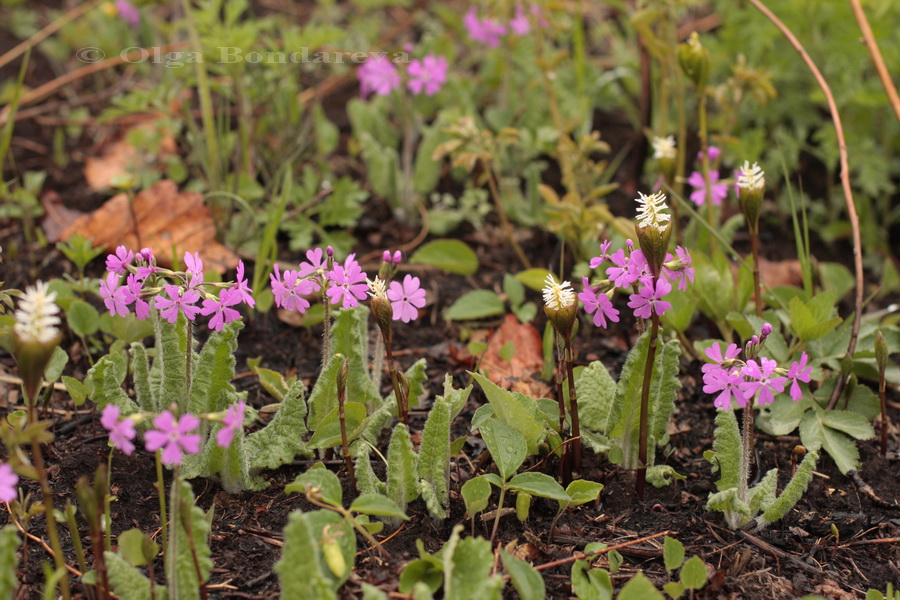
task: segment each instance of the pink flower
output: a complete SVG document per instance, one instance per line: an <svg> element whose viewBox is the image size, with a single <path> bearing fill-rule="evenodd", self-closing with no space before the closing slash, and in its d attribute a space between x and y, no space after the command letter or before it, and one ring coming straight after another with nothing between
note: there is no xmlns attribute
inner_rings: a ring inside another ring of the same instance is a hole
<svg viewBox="0 0 900 600"><path fill-rule="evenodd" d="M113 404L107 404L103 409L100 421L101 425L109 431L109 438L114 447L125 453L127 455L131 455L135 448L131 440L135 438L136 434L134 422L127 418L119 421L120 413L119 407Z"/></svg>
<svg viewBox="0 0 900 600"><path fill-rule="evenodd" d="M714 146L709 146L707 149L707 155L710 163L715 162L718 158L720 156L721 152L719 148ZM702 162L703 155L702 152L697 152L697 161Z"/></svg>
<svg viewBox="0 0 900 600"><path fill-rule="evenodd" d="M393 310L393 320L401 320L405 323L415 320L418 316L418 308L424 307L426 303L426 291L420 287L420 282L419 278L407 274L404 278L402 285L395 281L391 283L386 295L391 302L391 306Z"/></svg>
<svg viewBox="0 0 900 600"><path fill-rule="evenodd" d="M203 316L215 315L209 322L209 327L217 332L222 330L224 324L232 322L240 317L240 313L236 310L230 307L241 303L242 299L240 290L232 288L221 290L218 300L203 299L203 307L200 311Z"/></svg>
<svg viewBox="0 0 900 600"><path fill-rule="evenodd" d="M270 280L276 306L289 311L297 311L304 314L311 304L303 297L317 290L316 284L310 280L301 278L299 272L290 270L285 272L282 278L278 265L274 265L274 274L270 274Z"/></svg>
<svg viewBox="0 0 900 600"><path fill-rule="evenodd" d="M134 303L135 313L138 319L143 320L147 319L150 315L150 308L149 303L142 299L142 287L143 281L136 273L129 273L126 286L127 294L126 300L128 304Z"/></svg>
<svg viewBox="0 0 900 600"><path fill-rule="evenodd" d="M642 286L638 294L631 294L628 306L633 309L635 316L647 319L654 313L661 316L671 308L671 304L662 299L672 290L671 284L663 277L659 277L656 282L655 287L651 283L647 283Z"/></svg>
<svg viewBox="0 0 900 600"><path fill-rule="evenodd" d="M244 401L240 401L236 404L229 407L223 420L224 426L217 432L216 441L219 446L223 448L229 447L237 431L243 426L243 422L246 405Z"/></svg>
<svg viewBox="0 0 900 600"><path fill-rule="evenodd" d="M177 321L179 309L184 313L187 319L193 321L198 313L200 312L200 308L194 305L200 298L200 294L192 289L184 289L174 285L170 284L165 286L165 290L169 297L168 299L161 295L156 296L154 300L154 305L160 312L160 316L172 324Z"/></svg>
<svg viewBox="0 0 900 600"><path fill-rule="evenodd" d="M360 82L360 92L363 99L373 92L378 95L387 96L400 85L400 75L392 62L383 57L377 58L369 58L358 70L358 75Z"/></svg>
<svg viewBox="0 0 900 600"><path fill-rule="evenodd" d="M18 497L18 493L15 487L20 479L13 471L12 467L8 464L4 463L0 463L0 501L7 503L15 501Z"/></svg>
<svg viewBox="0 0 900 600"><path fill-rule="evenodd" d="M518 36L527 35L531 29L531 24L521 5L517 5L515 11L515 17L509 23L509 27L512 33Z"/></svg>
<svg viewBox="0 0 900 600"><path fill-rule="evenodd" d="M691 200L698 206L704 206L706 199L706 184L702 173L698 171L694 171L687 181L694 189L690 196ZM712 186L711 194L712 204L718 206L722 204L728 193L728 184L717 184L720 175L715 171L711 171L709 174L710 185Z"/></svg>
<svg viewBox="0 0 900 600"><path fill-rule="evenodd" d="M446 81L447 77L448 65L445 57L428 54L421 61L417 60L411 61L407 68L408 79L407 86L412 93L418 95L424 91L426 96L433 96L438 92Z"/></svg>
<svg viewBox="0 0 900 600"><path fill-rule="evenodd" d="M236 279L236 283L233 288L239 292L242 301L252 308L255 306L255 301L252 295L253 290L249 288L248 282L245 277L245 268L243 262L239 261L237 268Z"/></svg>
<svg viewBox="0 0 900 600"><path fill-rule="evenodd" d="M701 367L701 372L706 373L720 367L722 363L734 360L739 355L741 351L737 345L733 343L728 346L723 357L720 343L716 342L705 350L706 357L715 362L706 364Z"/></svg>
<svg viewBox="0 0 900 600"><path fill-rule="evenodd" d="M351 254L345 261L344 265L335 265L333 269L327 273L327 278L335 284L327 289L326 293L332 304L341 304L344 309L358 307L359 301L366 298L368 287L365 274L355 259L355 255Z"/></svg>
<svg viewBox="0 0 900 600"><path fill-rule="evenodd" d="M693 283L694 281L695 269L691 266L692 259L688 251L680 246L676 246L676 255L680 265L673 269L663 267L663 271L670 282L677 283L677 290L686 291L688 282ZM675 258L670 254L666 254L666 262L672 261Z"/></svg>
<svg viewBox="0 0 900 600"><path fill-rule="evenodd" d="M137 28L140 22L140 18L141 18L139 9L127 0L115 0L115 7L120 18L130 24L132 28Z"/></svg>
<svg viewBox="0 0 900 600"><path fill-rule="evenodd" d="M124 317L130 314L127 306L129 302L129 293L127 288L119 286L119 275L114 272L109 272L105 281L100 281L100 295L107 309L109 309L111 317L117 315Z"/></svg>
<svg viewBox="0 0 900 600"><path fill-rule="evenodd" d="M607 268L606 273L615 286L623 288L629 287L634 281L631 277L631 273L628 267L629 263L628 257L623 249L620 249L608 257L614 266Z"/></svg>
<svg viewBox="0 0 900 600"><path fill-rule="evenodd" d="M143 248L137 255L139 265L142 261L144 266L138 266L137 271L137 275L139 279L143 280L157 271L158 271L158 267L155 266L155 260L151 248Z"/></svg>
<svg viewBox="0 0 900 600"><path fill-rule="evenodd" d="M607 318L612 322L619 322L619 311L615 309L606 294L595 292L590 285L587 277L583 277L584 290L578 295L578 299L584 304L585 309L588 314L594 314L593 324L598 327L607 328Z"/></svg>
<svg viewBox="0 0 900 600"><path fill-rule="evenodd" d="M600 246L601 254L600 256L592 258L589 264L591 269L595 269L599 267L605 261L610 259L610 255L608 254L608 250L611 244L611 240L605 240Z"/></svg>
<svg viewBox="0 0 900 600"><path fill-rule="evenodd" d="M170 466L180 464L182 460L183 454L195 454L199 453L201 439L199 435L190 433L200 425L200 419L190 414L185 414L177 421L172 413L166 410L152 420L155 429L147 431L144 435L145 447L151 453L163 448L162 459L163 464Z"/></svg>
<svg viewBox="0 0 900 600"><path fill-rule="evenodd" d="M203 263L199 256L199 253L194 253L192 256L190 252L185 252L184 261L186 265L186 272L191 274L190 287L195 287L201 283L203 279Z"/></svg>
<svg viewBox="0 0 900 600"><path fill-rule="evenodd" d="M490 48L499 46L501 36L505 34L506 30L505 26L493 19L488 18L480 19L474 6L471 6L465 15L463 21L465 27L470 37L475 41L481 43Z"/></svg>
<svg viewBox="0 0 900 600"><path fill-rule="evenodd" d="M326 266L326 260L323 259L323 251L320 247L315 249L311 249L306 252L307 261L301 262L299 266L299 273L301 277L308 277L324 270Z"/></svg>
<svg viewBox="0 0 900 600"><path fill-rule="evenodd" d="M811 380L812 367L807 367L808 355L803 351L800 361L793 362L787 373L787 379L791 381L790 394L791 398L796 402L802 398L803 393L799 385L798 381L809 383Z"/></svg>
<svg viewBox="0 0 900 600"><path fill-rule="evenodd" d="M774 393L782 393L787 379L783 377L772 377L777 367L777 361L760 356L761 365L754 360L749 360L741 370L741 374L750 380L740 383L741 391L749 401L759 391L759 401L760 406L774 402Z"/></svg>
<svg viewBox="0 0 900 600"><path fill-rule="evenodd" d="M106 270L120 275L126 273L127 269L126 267L131 263L134 257L134 252L129 250L124 246L117 246L115 254L108 254L106 261Z"/></svg>
<svg viewBox="0 0 900 600"><path fill-rule="evenodd" d="M738 405L742 407L746 406L747 400L741 388L743 378L739 369L729 371L717 365L706 365L714 368L704 374L703 379L704 383L703 392L709 394L720 392L714 401L714 405L721 410L728 410L731 406L732 397Z"/></svg>

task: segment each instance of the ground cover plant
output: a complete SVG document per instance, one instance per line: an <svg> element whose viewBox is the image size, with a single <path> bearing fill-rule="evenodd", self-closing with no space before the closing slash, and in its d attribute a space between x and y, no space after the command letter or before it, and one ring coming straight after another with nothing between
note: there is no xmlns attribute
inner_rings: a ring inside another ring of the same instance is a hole
<svg viewBox="0 0 900 600"><path fill-rule="evenodd" d="M379 599L620 598L894 598L900 583L900 261L897 198L900 102L895 86L900 8L889 1L597 2L230 1L0 2L0 166L0 598L192 598Z"/></svg>

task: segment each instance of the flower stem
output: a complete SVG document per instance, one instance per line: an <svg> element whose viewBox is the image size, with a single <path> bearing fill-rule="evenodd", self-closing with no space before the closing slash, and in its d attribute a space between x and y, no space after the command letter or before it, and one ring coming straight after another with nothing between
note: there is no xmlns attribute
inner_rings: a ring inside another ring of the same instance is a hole
<svg viewBox="0 0 900 600"><path fill-rule="evenodd" d="M183 411L187 409L190 402L191 388L192 378L191 374L192 368L193 338L193 322L189 319L187 319L186 336L186 348L185 373L186 379L184 404L178 408Z"/></svg>
<svg viewBox="0 0 900 600"><path fill-rule="evenodd" d="M505 481L503 486L501 486L497 509L493 527L491 535L490 542L493 546L494 541L495 541L500 519L501 517L506 490L507 490Z"/></svg>
<svg viewBox="0 0 900 600"><path fill-rule="evenodd" d="M753 403L754 399L750 398L743 410L742 445L741 461L739 467L738 497L741 502L746 503L747 499L748 488L750 472L750 464L752 452L754 420Z"/></svg>
<svg viewBox="0 0 900 600"><path fill-rule="evenodd" d="M400 375L397 370L392 351L392 346L389 334L382 330L382 335L384 342L385 352L387 359L388 368L397 402L399 420L408 427L408 401L406 391L401 383Z"/></svg>
<svg viewBox="0 0 900 600"><path fill-rule="evenodd" d="M881 436L880 453L882 457L886 457L887 448L888 426L888 422L886 402L886 385L885 370L879 367L879 392L881 408Z"/></svg>
<svg viewBox="0 0 900 600"><path fill-rule="evenodd" d="M646 477L646 471L648 459L648 450L647 446L648 432L649 395L658 342L659 316L654 312L652 316L652 320L648 350L641 395L639 427L638 458L639 463L636 484L636 491L639 498L643 500Z"/></svg>
<svg viewBox="0 0 900 600"><path fill-rule="evenodd" d="M161 459L161 454L158 449L155 453L156 470L157 480L156 485L159 497L161 526L160 531L160 538L162 542L162 551L164 556L168 557L167 516L167 512L164 483L163 471Z"/></svg>
<svg viewBox="0 0 900 600"><path fill-rule="evenodd" d="M338 379L338 388L337 392L338 396L339 418L343 455L352 486L356 488L356 481L353 463L350 452L347 433L345 415L345 406L347 387L346 371L348 363L345 357L341 368L344 374L339 374Z"/></svg>
<svg viewBox="0 0 900 600"><path fill-rule="evenodd" d="M761 287L759 265L759 244L758 229L751 227L749 231L751 244L751 250L753 258L754 301L755 304L756 316L762 318L762 310Z"/></svg>
<svg viewBox="0 0 900 600"><path fill-rule="evenodd" d="M171 538L169 541L169 546L170 552L166 553L164 558L167 565L166 574L167 583L169 590L169 598L175 599L179 598L178 584L178 578L176 575L178 556L178 527L180 519L179 510L179 496L180 470L178 465L175 465L170 490L170 504L173 516L170 531ZM159 450L157 454L159 457Z"/></svg>
<svg viewBox="0 0 900 600"><path fill-rule="evenodd" d="M564 481L571 478L570 452L569 445L565 443L567 439L565 422L566 416L565 400L563 392L563 387L565 368L565 356L560 335L554 330L554 335L558 360L555 379L557 396L559 408L559 420L560 434L564 442L559 466L559 477Z"/></svg>
<svg viewBox="0 0 900 600"><path fill-rule="evenodd" d="M581 474L582 458L582 447L580 433L580 425L574 376L573 371L574 353L571 343L571 338L565 339L566 365L566 376L568 381L569 403L569 409L571 421L571 440L572 438L571 450L573 457L572 465L575 474Z"/></svg>
<svg viewBox="0 0 900 600"><path fill-rule="evenodd" d="M50 539L50 545L53 550L53 557L56 569L64 574L59 583L61 592L64 600L70 600L71 594L64 556L60 542L53 506L53 495L49 483L40 443L36 438L31 441L32 451L32 457L40 486L42 494L47 532ZM29 419L32 424L36 422L36 414L33 401L29 405Z"/></svg>

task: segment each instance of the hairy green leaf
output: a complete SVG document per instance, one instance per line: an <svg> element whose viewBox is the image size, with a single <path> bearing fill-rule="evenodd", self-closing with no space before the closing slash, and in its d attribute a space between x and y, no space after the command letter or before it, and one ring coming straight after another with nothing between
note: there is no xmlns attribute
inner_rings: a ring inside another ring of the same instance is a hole
<svg viewBox="0 0 900 600"><path fill-rule="evenodd" d="M314 467L297 476L293 482L285 487L283 491L287 494L295 492L305 494L308 489L318 490L318 495L325 501L335 506L343 506L343 497L341 483L337 476L321 463L317 463Z"/></svg>
<svg viewBox="0 0 900 600"><path fill-rule="evenodd" d="M307 407L304 396L304 383L298 380L289 389L276 414L265 427L247 436L245 448L251 471L267 468L274 469L290 462L297 456L311 457L312 453L307 447L302 437L306 432L305 420Z"/></svg>
<svg viewBox="0 0 900 600"><path fill-rule="evenodd" d="M173 483L170 497L171 516L169 552L165 562L167 580L180 598L191 600L200 599L199 586L207 581L213 565L208 540L210 529L210 523L202 509L195 505L195 498L190 484L183 479ZM199 579L196 565L199 565Z"/></svg>
<svg viewBox="0 0 900 600"><path fill-rule="evenodd" d="M807 489L813 475L813 471L818 459L817 452L808 452L789 483L775 501L766 508L761 518L757 519L757 528L761 529L770 523L780 520L795 506Z"/></svg>
<svg viewBox="0 0 900 600"><path fill-rule="evenodd" d="M106 551L104 555L110 586L115 594L120 598L126 598L130 600L151 600L151 588L149 579L137 568L131 565L116 553ZM155 588L155 600L167 600L168 594L165 586L157 584Z"/></svg>
<svg viewBox="0 0 900 600"><path fill-rule="evenodd" d="M510 577L512 583L522 600L544 600L546 591L544 582L539 572L528 563L502 550L500 556L504 567Z"/></svg>
<svg viewBox="0 0 900 600"><path fill-rule="evenodd" d="M388 449L387 488L387 496L393 500L404 510L408 502L415 500L419 495L417 473L417 457L412 445L407 427L403 423L399 423L395 426Z"/></svg>
<svg viewBox="0 0 900 600"><path fill-rule="evenodd" d="M315 432L308 442L308 448L331 448L342 444L342 439L339 407L334 407L319 424ZM345 402L344 407L344 420L348 443L354 441L362 431L366 422L367 415L365 406L357 402Z"/></svg>
<svg viewBox="0 0 900 600"><path fill-rule="evenodd" d="M443 508L447 508L449 501L450 438L450 402L441 396L437 396L431 409L423 431L418 463L418 477L433 489L435 497Z"/></svg>
<svg viewBox="0 0 900 600"><path fill-rule="evenodd" d="M21 543L16 527L12 525L6 525L0 531L0 598L13 598L15 592L18 587L17 569L18 561L17 551Z"/></svg>
<svg viewBox="0 0 900 600"><path fill-rule="evenodd" d="M333 600L337 598L337 591L349 574L349 567L344 578L337 578L328 567L323 552L323 535L330 535L338 544L347 566L353 565L356 542L355 533L341 516L331 511L323 510L307 513L297 510L289 515L288 523L284 530L284 544L281 558L275 563L274 570L278 574L282 599L287 600L302 598L312 600Z"/></svg>

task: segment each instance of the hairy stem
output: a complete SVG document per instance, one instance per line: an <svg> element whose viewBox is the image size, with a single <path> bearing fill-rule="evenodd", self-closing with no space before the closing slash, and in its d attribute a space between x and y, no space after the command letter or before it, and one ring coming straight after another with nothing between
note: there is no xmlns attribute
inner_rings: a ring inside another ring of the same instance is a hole
<svg viewBox="0 0 900 600"><path fill-rule="evenodd" d="M156 470L157 480L156 485L159 497L161 526L160 529L160 537L162 544L162 551L164 556L168 557L167 513L162 462L161 461L161 454L158 449L155 453Z"/></svg>
<svg viewBox="0 0 900 600"><path fill-rule="evenodd" d="M886 385L885 370L879 367L879 393L881 409L881 428L880 453L882 457L886 457L887 448L888 426L888 420L886 402Z"/></svg>
<svg viewBox="0 0 900 600"><path fill-rule="evenodd" d="M639 463L636 484L636 491L639 498L643 500L646 478L646 472L648 460L648 450L647 446L648 432L649 395L658 343L659 318L655 311L652 315L652 320L648 350L641 395L639 427L638 458Z"/></svg>
<svg viewBox="0 0 900 600"><path fill-rule="evenodd" d="M180 505L172 508L177 511L184 527L199 587L201 600L208 600L208 591L203 577L195 542L193 536L191 519L190 514L190 506L187 506L183 498L179 498Z"/></svg>
<svg viewBox="0 0 900 600"><path fill-rule="evenodd" d="M573 455L573 469L575 474L580 474L582 465L582 447L580 433L580 425L574 376L573 371L574 353L570 338L565 341L566 363L566 376L568 381L569 403L569 410L571 417L571 434L572 444L571 451Z"/></svg>
<svg viewBox="0 0 900 600"><path fill-rule="evenodd" d="M391 340L388 334L382 330L382 335L384 339L384 344L388 367L398 407L398 416L401 422L408 427L408 401L406 391L401 383L400 378L393 355Z"/></svg>
<svg viewBox="0 0 900 600"><path fill-rule="evenodd" d="M757 227L750 227L749 230L751 245L751 251L753 258L754 301L755 305L756 316L762 318L762 309L761 288L759 264L759 240Z"/></svg>
<svg viewBox="0 0 900 600"><path fill-rule="evenodd" d="M343 455L352 486L356 488L356 481L354 467L350 452L346 426L345 412L346 390L347 392L346 378L338 377L338 396L339 418ZM344 367L347 363L345 358Z"/></svg>

